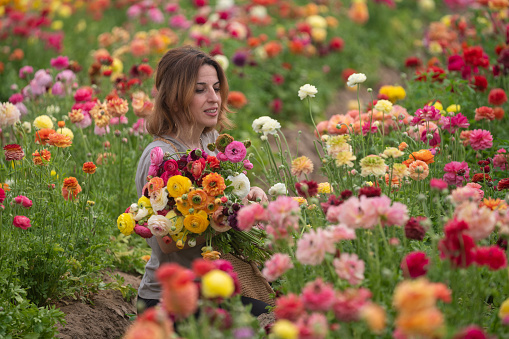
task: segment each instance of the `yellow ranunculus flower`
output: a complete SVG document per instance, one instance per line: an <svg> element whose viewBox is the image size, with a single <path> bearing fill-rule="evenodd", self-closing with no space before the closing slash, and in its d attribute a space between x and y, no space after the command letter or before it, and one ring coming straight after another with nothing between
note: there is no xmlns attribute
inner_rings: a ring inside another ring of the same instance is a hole
<svg viewBox="0 0 509 339"><path fill-rule="evenodd" d="M498 315L501 320L503 320L509 317L509 299L507 299L501 304Z"/></svg>
<svg viewBox="0 0 509 339"><path fill-rule="evenodd" d="M327 28L327 21L324 17L317 15L313 15L306 18L306 22L313 28Z"/></svg>
<svg viewBox="0 0 509 339"><path fill-rule="evenodd" d="M169 178L167 183L167 187L168 193L171 197L176 198L181 196L186 193L188 193L192 185L192 183L190 179L186 177L180 175L176 175Z"/></svg>
<svg viewBox="0 0 509 339"><path fill-rule="evenodd" d="M38 128L39 129L47 128L52 129L53 127L53 123L50 117L46 115L40 115L35 119L33 123L34 127Z"/></svg>
<svg viewBox="0 0 509 339"><path fill-rule="evenodd" d="M56 20L51 23L51 29L54 30L61 30L63 27L63 22L60 20Z"/></svg>
<svg viewBox="0 0 509 339"><path fill-rule="evenodd" d="M138 207L141 208L147 208L147 209L151 208L151 206L150 199L144 196L143 196L139 198L138 203Z"/></svg>
<svg viewBox="0 0 509 339"><path fill-rule="evenodd" d="M327 30L323 28L312 28L311 33L311 34L313 41L318 42L324 42L327 36Z"/></svg>
<svg viewBox="0 0 509 339"><path fill-rule="evenodd" d="M122 233L127 236L128 235L132 234L133 231L135 226L135 222L131 214L129 213L122 213L117 219L117 226L121 233Z"/></svg>
<svg viewBox="0 0 509 339"><path fill-rule="evenodd" d="M329 182L323 182L318 184L318 193L323 194L327 194L332 192L332 188Z"/></svg>
<svg viewBox="0 0 509 339"><path fill-rule="evenodd" d="M209 272L203 276L202 281L201 290L204 297L209 298L214 298L218 297L227 298L231 296L235 290L234 282L230 275L225 272L221 270L216 269Z"/></svg>
<svg viewBox="0 0 509 339"><path fill-rule="evenodd" d="M175 235L182 231L184 217L180 216L179 216L172 210L166 214L166 218L170 220L171 224L169 232L170 235Z"/></svg>
<svg viewBox="0 0 509 339"><path fill-rule="evenodd" d="M72 141L74 138L74 136L73 131L66 127L62 127L64 128L60 128L55 132L62 134L71 138Z"/></svg>
<svg viewBox="0 0 509 339"><path fill-rule="evenodd" d="M113 58L113 63L112 61L111 69L113 73L122 73L123 69L123 64L121 60L117 58Z"/></svg>
<svg viewBox="0 0 509 339"><path fill-rule="evenodd" d="M187 215L190 213L189 210L192 207L190 203L187 199L177 198L176 200L175 198L177 208L183 215Z"/></svg>
<svg viewBox="0 0 509 339"><path fill-rule="evenodd" d="M208 228L209 222L208 217L206 212L202 210L197 211L197 212L190 214L187 215L184 220L184 227L188 230L193 233L199 234L203 232Z"/></svg>
<svg viewBox="0 0 509 339"><path fill-rule="evenodd" d="M281 339L297 339L298 337L299 331L296 325L295 325L291 322L290 321L285 319L282 319L275 322L271 330L272 335L273 334L272 338Z"/></svg>
<svg viewBox="0 0 509 339"><path fill-rule="evenodd" d="M446 109L447 112L452 112L457 113L461 111L461 106L456 104L453 104L449 106Z"/></svg>

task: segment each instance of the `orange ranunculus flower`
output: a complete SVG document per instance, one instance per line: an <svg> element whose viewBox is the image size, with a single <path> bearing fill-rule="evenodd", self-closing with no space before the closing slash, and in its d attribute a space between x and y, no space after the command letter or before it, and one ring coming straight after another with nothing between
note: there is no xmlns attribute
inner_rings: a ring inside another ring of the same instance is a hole
<svg viewBox="0 0 509 339"><path fill-rule="evenodd" d="M193 233L200 234L206 230L209 224L208 216L206 212L202 210L198 210L200 211L195 211L194 213L186 215L184 221L184 227L189 231Z"/></svg>
<svg viewBox="0 0 509 339"><path fill-rule="evenodd" d="M413 162L417 160L420 160L424 162L428 165L432 163L434 163L434 156L429 150L423 149L417 152L414 152L409 155L409 159L403 162L406 166L408 166Z"/></svg>
<svg viewBox="0 0 509 339"><path fill-rule="evenodd" d="M348 15L350 19L354 22L358 24L363 24L367 22L369 18L368 6L367 5L365 0L354 0L351 5L350 9L348 11Z"/></svg>
<svg viewBox="0 0 509 339"><path fill-rule="evenodd" d="M90 174L94 174L96 170L97 167L96 166L93 162L85 162L82 169L85 173Z"/></svg>
<svg viewBox="0 0 509 339"><path fill-rule="evenodd" d="M494 210L504 210L508 207L505 201L498 198L496 199L494 199L490 197L491 198L486 199L486 197L480 205L480 207L484 205L493 211Z"/></svg>
<svg viewBox="0 0 509 339"><path fill-rule="evenodd" d="M404 151L408 146L409 145L405 142L401 142L399 146L398 145L398 149L401 151Z"/></svg>
<svg viewBox="0 0 509 339"><path fill-rule="evenodd" d="M282 46L279 42L275 41L271 41L267 43L266 43L264 47L265 51L266 52L268 57L274 57L278 55L282 50Z"/></svg>
<svg viewBox="0 0 509 339"><path fill-rule="evenodd" d="M154 177L150 179L150 180L146 185L147 189L148 187L149 194L151 194L158 191L164 187L164 181L162 178L158 177Z"/></svg>
<svg viewBox="0 0 509 339"><path fill-rule="evenodd" d="M207 204L208 196L206 192L204 190L200 189L196 189L191 191L188 193L188 200L190 203L191 207L195 209L196 210L202 210L206 208Z"/></svg>
<svg viewBox="0 0 509 339"><path fill-rule="evenodd" d="M113 98L115 99L108 100L107 103L107 108L109 115L113 116L114 117L120 117L124 115L128 112L129 108L127 100L120 98Z"/></svg>
<svg viewBox="0 0 509 339"><path fill-rule="evenodd" d="M214 197L223 194L224 190L226 189L226 185L225 184L224 179L220 174L216 173L211 173L204 177L202 181L203 189L207 194Z"/></svg>
<svg viewBox="0 0 509 339"><path fill-rule="evenodd" d="M239 109L243 107L247 104L247 99L243 92L237 91L230 91L227 100L228 104L237 109Z"/></svg>
<svg viewBox="0 0 509 339"><path fill-rule="evenodd" d="M75 177L67 177L69 178L65 178L63 183L62 190L62 195L66 201L70 199L73 200L77 198L78 193L82 191L82 189L77 180Z"/></svg>
<svg viewBox="0 0 509 339"><path fill-rule="evenodd" d="M207 251L202 253L202 256L205 260L210 261L218 260L220 257L220 252L216 251Z"/></svg>
<svg viewBox="0 0 509 339"><path fill-rule="evenodd" d="M38 151L38 150L33 153L32 152L33 159L33 163L36 165L46 165L48 161L49 162L51 158L51 154L49 150L44 149L40 151Z"/></svg>
<svg viewBox="0 0 509 339"><path fill-rule="evenodd" d="M50 134L48 138L48 142L49 144L57 147L62 148L70 147L72 144L72 139L68 136L56 132L51 134Z"/></svg>
<svg viewBox="0 0 509 339"><path fill-rule="evenodd" d="M82 109L73 109L72 111L68 113L69 118L72 123L77 123L81 122L84 118L84 113L83 115Z"/></svg>
<svg viewBox="0 0 509 339"><path fill-rule="evenodd" d="M167 312L173 314L179 318L186 318L192 315L196 310L198 306L197 302L199 293L197 284L194 281L194 276L193 272L174 263L164 263L157 271L157 279L161 282L162 290L162 304Z"/></svg>
<svg viewBox="0 0 509 339"><path fill-rule="evenodd" d="M65 126L65 121L58 121L57 125L58 125L59 128L64 128Z"/></svg>
<svg viewBox="0 0 509 339"><path fill-rule="evenodd" d="M47 128L43 128L35 132L35 142L42 145L46 145L48 143L49 137L51 134L55 133L55 130Z"/></svg>

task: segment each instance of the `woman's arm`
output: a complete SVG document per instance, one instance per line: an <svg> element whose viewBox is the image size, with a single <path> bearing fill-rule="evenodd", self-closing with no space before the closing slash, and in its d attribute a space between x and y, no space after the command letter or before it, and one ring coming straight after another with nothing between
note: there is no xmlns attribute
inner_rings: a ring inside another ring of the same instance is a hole
<svg viewBox="0 0 509 339"><path fill-rule="evenodd" d="M167 254L179 251L180 249L176 246L176 242L172 240L169 244L165 243L161 236L153 236L155 237L160 248L163 253ZM202 247L203 243L204 245L206 241L206 235L201 235L196 238L196 243L195 247L198 246ZM184 247L181 249L187 249L191 248L186 241Z"/></svg>

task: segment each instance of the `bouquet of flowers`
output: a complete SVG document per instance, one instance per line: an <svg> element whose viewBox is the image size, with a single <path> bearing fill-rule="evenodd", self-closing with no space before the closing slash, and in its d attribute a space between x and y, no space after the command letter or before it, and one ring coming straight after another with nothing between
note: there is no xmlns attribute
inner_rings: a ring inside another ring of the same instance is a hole
<svg viewBox="0 0 509 339"><path fill-rule="evenodd" d="M196 246L198 236L206 235L206 245L202 249L202 257L210 259L218 259L221 253L231 253L247 259L261 262L270 255L263 249L263 242L267 234L259 228L251 228L248 233L238 229L237 214L250 190L250 181L246 175L247 171L252 169L253 165L246 156L250 141L240 142L227 134L220 134L215 142L206 147L212 152L218 150L217 156L212 156L199 149L189 150L185 153L163 154L161 147L155 147L151 152L151 162L146 183L143 188L143 196L129 207L117 218L117 226L124 235L135 233L144 238L160 235L167 244L175 241L176 246L182 250L187 242L189 247ZM211 245L214 236L214 247Z"/></svg>

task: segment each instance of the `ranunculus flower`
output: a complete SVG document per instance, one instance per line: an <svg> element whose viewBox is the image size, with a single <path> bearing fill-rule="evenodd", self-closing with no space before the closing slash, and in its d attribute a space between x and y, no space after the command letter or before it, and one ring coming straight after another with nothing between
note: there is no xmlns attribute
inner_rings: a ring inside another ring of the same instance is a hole
<svg viewBox="0 0 509 339"><path fill-rule="evenodd" d="M265 262L265 266L262 272L264 276L269 282L276 280L288 270L294 267L290 257L286 254L279 253L275 253L270 259Z"/></svg>
<svg viewBox="0 0 509 339"><path fill-rule="evenodd" d="M32 205L33 204L31 200L25 196L21 195L19 196L17 196L14 200L15 203L21 205L26 208L30 208Z"/></svg>
<svg viewBox="0 0 509 339"><path fill-rule="evenodd" d="M315 94L318 92L316 87L312 85L308 84L304 84L306 85L301 86L298 92L298 95L301 100L302 100L307 97L311 97L310 98L315 97Z"/></svg>
<svg viewBox="0 0 509 339"><path fill-rule="evenodd" d="M334 267L337 274L339 278L348 281L350 285L356 285L360 283L364 280L364 276L365 264L363 260L359 259L356 254L342 253L339 258L335 258L333 262Z"/></svg>
<svg viewBox="0 0 509 339"><path fill-rule="evenodd" d="M162 237L168 234L171 226L170 220L161 215L153 215L148 219L147 224L147 226L151 231L153 235Z"/></svg>
<svg viewBox="0 0 509 339"><path fill-rule="evenodd" d="M469 139L472 149L477 150L482 150L490 148L493 146L493 138L491 134L488 130L476 129L477 130L472 130L470 133Z"/></svg>
<svg viewBox="0 0 509 339"><path fill-rule="evenodd" d="M425 275L427 272L427 266L429 263L429 259L424 252L416 251L417 252L412 252L405 256L402 260L400 266L403 272L403 275L407 278L416 278Z"/></svg>
<svg viewBox="0 0 509 339"><path fill-rule="evenodd" d="M121 233L122 233L127 236L133 233L135 226L135 221L133 217L130 213L122 213L117 219L117 226Z"/></svg>
<svg viewBox="0 0 509 339"><path fill-rule="evenodd" d="M17 144L9 144L2 147L5 152L5 160L8 161L17 161L22 160L25 155L23 150L21 146Z"/></svg>
<svg viewBox="0 0 509 339"><path fill-rule="evenodd" d="M52 129L53 127L53 122L49 116L45 115L40 115L35 119L33 123L34 127L38 128L39 129Z"/></svg>
<svg viewBox="0 0 509 339"><path fill-rule="evenodd" d="M246 148L242 142L237 141L233 141L227 145L224 152L230 162L236 163L240 162L245 159L246 153Z"/></svg>
<svg viewBox="0 0 509 339"><path fill-rule="evenodd" d="M365 74L361 73L356 73L352 74L348 77L347 84L349 87L353 87L366 81L367 78Z"/></svg>
<svg viewBox="0 0 509 339"><path fill-rule="evenodd" d="M240 173L240 174L234 177L232 176L228 176L230 177L226 178L232 182L231 184L233 187L232 193L234 194L241 199L245 198L249 193L250 189L250 182L248 178L244 173Z"/></svg>
<svg viewBox="0 0 509 339"><path fill-rule="evenodd" d="M15 216L13 220L13 225L24 230L29 229L27 228L31 227L30 219L28 217L24 216Z"/></svg>
<svg viewBox="0 0 509 339"><path fill-rule="evenodd" d="M231 276L227 273L221 270L215 269L205 274L202 278L201 290L204 297L207 298L228 298L234 293L235 289L234 282Z"/></svg>
<svg viewBox="0 0 509 339"><path fill-rule="evenodd" d="M21 113L17 106L16 106L11 103L7 102L8 103L1 103L0 106L0 128L3 127L13 126L16 122L20 120Z"/></svg>

